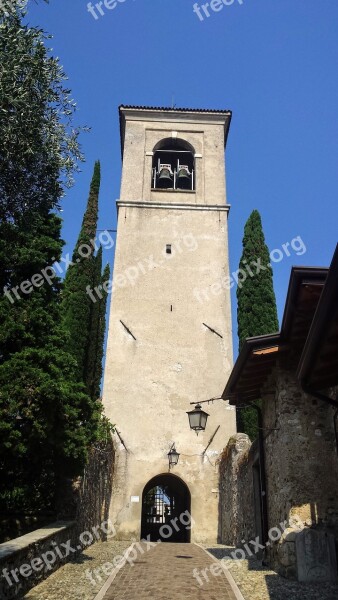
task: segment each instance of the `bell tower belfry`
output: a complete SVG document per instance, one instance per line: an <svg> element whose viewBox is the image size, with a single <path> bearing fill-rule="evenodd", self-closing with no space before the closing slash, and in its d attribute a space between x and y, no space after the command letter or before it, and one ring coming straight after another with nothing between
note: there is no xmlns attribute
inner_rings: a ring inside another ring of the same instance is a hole
<svg viewBox="0 0 338 600"><path fill-rule="evenodd" d="M121 539L139 538L147 529L147 523L168 523L175 512L175 504L190 511L193 521L190 540L200 542L216 542L218 533L218 456L236 430L235 410L220 400L205 410L210 413L207 429L198 436L190 429L186 412L193 408L190 403L220 396L233 365L228 243L228 212L224 154L231 118L231 111L218 111L120 106L120 117L123 166L120 198L117 202L118 226L103 394L106 415L116 427L118 434L114 434L116 453L110 517ZM177 489L169 503L169 491L148 511L145 498L151 493L152 479L162 490ZM169 472L167 455L174 443L180 456L178 464Z"/></svg>

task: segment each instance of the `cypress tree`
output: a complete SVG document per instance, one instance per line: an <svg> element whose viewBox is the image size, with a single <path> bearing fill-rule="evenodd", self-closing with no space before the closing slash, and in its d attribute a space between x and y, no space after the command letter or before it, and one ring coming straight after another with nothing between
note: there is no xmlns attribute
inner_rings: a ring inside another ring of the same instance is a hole
<svg viewBox="0 0 338 600"><path fill-rule="evenodd" d="M100 395L96 395L96 388L93 382L96 362L96 358L98 349L97 345L99 322L99 305L101 301L98 297L96 301L91 303L90 326L86 356L86 366L84 375L84 379L87 391L90 396L97 399ZM92 284L92 288L99 286L101 282L102 264L102 248L101 245L94 260L94 267Z"/></svg>
<svg viewBox="0 0 338 600"><path fill-rule="evenodd" d="M99 418L100 405L92 401L85 392L84 386L76 382L76 362L67 350L69 338L62 327L60 300L60 281L55 277L50 284L42 280L42 285L25 294L19 289L20 299L16 299L13 288L24 281L32 281L33 277L42 273L61 254L62 242L60 238L61 221L54 213L38 211L13 223L1 224L0 260L1 264L0 283L8 288L8 294L0 296L0 508L38 509L54 506L57 483L62 477L80 474L86 461L88 445L96 438L96 425Z"/></svg>
<svg viewBox="0 0 338 600"><path fill-rule="evenodd" d="M101 177L100 162L96 161L94 168L86 210L84 215L80 232L73 254L72 263L66 275L63 296L64 324L71 338L70 350L78 365L77 379L85 383L87 392L94 402L100 395L100 386L102 375L102 363L105 328L105 316L107 301L107 293L101 290L102 297L93 302L87 292L88 288L93 289L101 285L109 278L109 268L102 277L102 246L94 256L98 214L98 203ZM83 247L90 248L90 253L86 251L85 256L81 256Z"/></svg>
<svg viewBox="0 0 338 600"><path fill-rule="evenodd" d="M239 348L240 350L246 338L277 332L279 328L275 295L273 285L273 277L268 248L266 244L259 212L254 210L247 221L244 231L243 246L243 251L239 266L240 270L246 273L247 277L237 289L238 310L237 314L238 326ZM257 424L257 413L255 409L248 408L238 413L238 429L248 434L251 439L255 439L258 433Z"/></svg>
<svg viewBox="0 0 338 600"><path fill-rule="evenodd" d="M97 342L97 347L96 362L94 374L94 386L96 386L96 391L94 397L97 399L100 388L102 378L103 370L102 364L104 352L104 344L106 329L106 322L107 304L108 296L107 292L103 292L103 298L100 302L99 309L98 335ZM110 268L108 264L107 264L103 272L101 280L101 285L110 280Z"/></svg>
<svg viewBox="0 0 338 600"><path fill-rule="evenodd" d="M78 381L87 381L88 351L91 335L91 322L93 318L93 303L87 292L87 288L92 288L96 275L95 246L94 241L96 237L98 214L98 201L100 185L100 163L96 162L94 168L86 210L84 215L80 232L73 254L72 261L65 278L63 294L63 303L64 325L70 336L70 344L69 349L78 364L77 377Z"/></svg>
<svg viewBox="0 0 338 600"><path fill-rule="evenodd" d="M92 304L92 312L91 331L87 364L88 366L86 381L87 391L93 400L98 399L100 395L100 386L103 372L102 365L104 350L104 343L106 326L107 293L102 288L102 298L98 299L97 302ZM102 249L101 247L96 258L97 263L96 268L96 275L95 286L102 285L110 279L110 269L108 264L101 275L102 266Z"/></svg>

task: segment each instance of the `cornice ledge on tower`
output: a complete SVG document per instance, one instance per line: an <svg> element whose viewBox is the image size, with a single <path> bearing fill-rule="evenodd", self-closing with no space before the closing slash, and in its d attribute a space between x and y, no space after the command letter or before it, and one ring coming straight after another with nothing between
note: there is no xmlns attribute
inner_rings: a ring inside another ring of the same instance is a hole
<svg viewBox="0 0 338 600"><path fill-rule="evenodd" d="M122 207L137 208L146 208L181 210L190 210L211 211L215 211L230 212L231 204L218 204L214 205L198 204L174 203L156 202L150 202L141 200L137 201L126 201L117 199L116 203L118 209Z"/></svg>

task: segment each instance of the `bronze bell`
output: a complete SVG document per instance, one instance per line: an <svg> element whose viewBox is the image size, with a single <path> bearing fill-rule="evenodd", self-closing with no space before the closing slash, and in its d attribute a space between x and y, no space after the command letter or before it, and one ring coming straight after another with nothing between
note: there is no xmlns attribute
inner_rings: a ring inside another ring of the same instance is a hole
<svg viewBox="0 0 338 600"><path fill-rule="evenodd" d="M169 167L164 167L160 169L160 172L158 177L157 186L160 188L164 188L164 189L173 187L173 181L171 173Z"/></svg>
<svg viewBox="0 0 338 600"><path fill-rule="evenodd" d="M191 187L191 175L187 166L180 166L178 172L177 178L178 184L178 186L183 189L190 189Z"/></svg>

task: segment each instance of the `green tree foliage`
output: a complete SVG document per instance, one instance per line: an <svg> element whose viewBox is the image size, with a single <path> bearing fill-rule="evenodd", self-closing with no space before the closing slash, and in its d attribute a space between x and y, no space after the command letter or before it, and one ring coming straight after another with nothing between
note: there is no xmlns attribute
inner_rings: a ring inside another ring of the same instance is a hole
<svg viewBox="0 0 338 600"><path fill-rule="evenodd" d="M64 324L70 335L70 344L69 349L78 364L77 380L88 383L88 360L90 360L90 343L92 336L92 322L96 320L98 308L87 293L87 288L93 289L93 284L97 285L101 275L101 268L98 276L97 268L102 260L101 252L98 257L94 257L98 214L98 201L100 185L100 163L96 161L90 188L89 196L79 236L73 254L72 262L66 274L63 296L63 302Z"/></svg>
<svg viewBox="0 0 338 600"><path fill-rule="evenodd" d="M265 242L260 213L254 209L245 226L243 242L243 251L239 266L248 275L245 281L237 289L238 311L237 315L238 325L239 348L241 348L246 338L277 332L279 328L275 296L273 286L273 276L270 264L269 250ZM257 411L249 408L238 413L238 429L248 435L252 439L257 438ZM249 276L250 269L254 276Z"/></svg>
<svg viewBox="0 0 338 600"><path fill-rule="evenodd" d="M88 340L86 351L86 355L84 375L84 379L87 391L90 396L94 398L99 398L100 394L100 388L101 376L98 387L94 384L96 366L98 357L98 341L99 319L99 309L100 299L98 298L96 302L91 302L90 319L89 325ZM102 264L102 248L101 245L94 260L94 264L92 286L93 288L99 286L101 282ZM103 352L103 347L102 345L101 362L102 364Z"/></svg>
<svg viewBox="0 0 338 600"><path fill-rule="evenodd" d="M70 185L73 180L73 173L77 170L78 160L82 159L78 141L80 129L73 127L73 118L76 106L65 84L67 78L57 58L51 56L46 45L47 36L39 28L26 26L22 24L23 12L19 2L10 5L18 7L7 12L0 10L0 209L0 219L14 218L27 210L57 207L65 185Z"/></svg>
<svg viewBox="0 0 338 600"><path fill-rule="evenodd" d="M59 202L65 185L70 184L81 155L78 144L78 130L74 130L72 124L75 106L64 84L66 77L57 59L52 57L45 45L46 37L42 31L22 24L23 11L17 8L6 13L0 10L0 288L6 288L9 294L0 296L0 508L13 506L21 510L53 505L56 480L63 476L80 474L86 459L88 446L97 434L97 424L101 407L86 394L84 384L77 381L77 363L69 351L70 339L62 325L60 298L60 282L55 276L49 284L42 279L41 285L30 288L29 281L60 258L63 243L60 238L61 220L53 213ZM25 293L18 288L19 300L12 290L25 281L28 286Z"/></svg>
<svg viewBox="0 0 338 600"><path fill-rule="evenodd" d="M76 362L67 350L69 339L61 326L60 283L55 277L51 286L46 282L12 303L6 296L2 295L0 301L0 498L11 492L14 496L20 488L27 507L52 505L54 500L54 483L61 474L75 475L80 473L86 460L88 446L95 438L100 409L99 403L93 402L85 392L84 386L76 382ZM27 281L53 263L53 258L60 258L62 244L60 237L61 220L53 213L40 211L18 219L16 223L1 224L0 260L1 268L0 274L1 286L11 289L23 281Z"/></svg>
<svg viewBox="0 0 338 600"><path fill-rule="evenodd" d="M97 302L92 302L91 311L90 331L86 364L85 382L88 394L94 399L100 398L100 387L103 371L102 366L106 325L107 292L105 292L102 286L110 277L110 270L109 265L106 266L102 275L102 248L101 246L95 260L95 268L93 288L101 286L102 298L98 298Z"/></svg>
<svg viewBox="0 0 338 600"><path fill-rule="evenodd" d="M65 327L70 335L70 344L69 348L77 363L77 380L85 383L87 392L94 401L100 397L100 385L102 377L102 365L106 319L107 293L101 288L101 297L98 296L97 301L93 302L87 291L101 286L111 275L107 266L102 276L102 246L95 255L98 214L98 205L101 177L100 164L98 160L94 166L94 170L90 188L88 201L79 236L73 254L72 263L67 272L63 294L63 307Z"/></svg>
<svg viewBox="0 0 338 600"><path fill-rule="evenodd" d="M93 388L92 397L97 399L100 389L100 385L102 377L103 371L102 365L104 349L104 344L106 329L107 294L103 289L103 297L99 303L99 315L97 333L97 338L96 347L97 347L94 373L93 380ZM103 286L106 282L110 280L110 266L107 264L103 272L100 283Z"/></svg>

